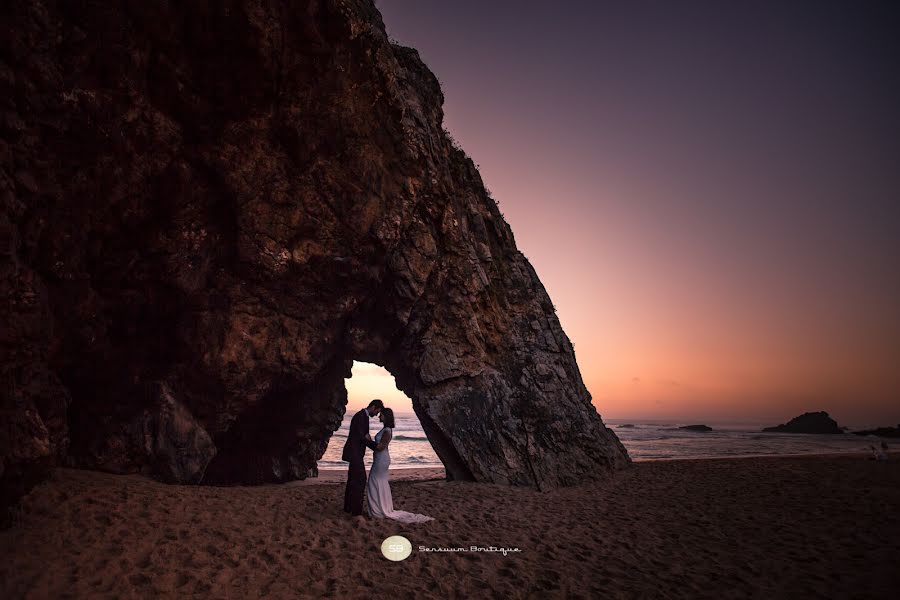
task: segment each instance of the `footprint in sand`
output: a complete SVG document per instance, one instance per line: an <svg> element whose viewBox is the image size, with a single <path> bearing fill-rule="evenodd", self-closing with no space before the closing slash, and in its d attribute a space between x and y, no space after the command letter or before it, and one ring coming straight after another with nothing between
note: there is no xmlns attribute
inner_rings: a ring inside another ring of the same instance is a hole
<svg viewBox="0 0 900 600"><path fill-rule="evenodd" d="M187 574L183 572L178 572L176 576L175 583L175 587L180 588L186 585L190 582L192 578Z"/></svg>
<svg viewBox="0 0 900 600"><path fill-rule="evenodd" d="M129 582L133 585L141 587L150 585L151 581L147 576L142 573L135 573L128 578Z"/></svg>

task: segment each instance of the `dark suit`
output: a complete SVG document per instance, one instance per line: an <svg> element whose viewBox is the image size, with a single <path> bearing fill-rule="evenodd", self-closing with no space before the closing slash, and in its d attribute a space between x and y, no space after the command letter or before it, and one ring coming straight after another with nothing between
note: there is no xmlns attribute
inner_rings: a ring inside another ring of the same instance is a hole
<svg viewBox="0 0 900 600"><path fill-rule="evenodd" d="M363 494L366 484L366 474L363 460L366 446L374 450L378 446L372 441L366 440L366 436L369 432L369 417L367 412L364 408L353 416L343 451L342 460L349 462L348 477L345 491L344 510L355 516L363 514Z"/></svg>

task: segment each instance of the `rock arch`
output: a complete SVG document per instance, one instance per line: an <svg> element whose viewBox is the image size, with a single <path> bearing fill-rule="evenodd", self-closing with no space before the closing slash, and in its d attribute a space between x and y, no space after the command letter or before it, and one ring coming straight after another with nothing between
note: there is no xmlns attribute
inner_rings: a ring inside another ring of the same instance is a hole
<svg viewBox="0 0 900 600"><path fill-rule="evenodd" d="M354 358L386 366L410 398L423 427L451 477L549 488L597 478L628 463L627 453L593 407L553 305L472 163L444 132L441 87L413 49L390 44L377 10L369 0L308 1L236 0L208 3L87 5L76 11L15 0L9 6L0 85L13 104L3 117L2 214L4 315L2 415L7 434L0 442L5 489L12 489L50 464L64 464L122 472L142 470L171 481L221 483L279 481L309 476L343 413L347 395L342 383Z"/></svg>

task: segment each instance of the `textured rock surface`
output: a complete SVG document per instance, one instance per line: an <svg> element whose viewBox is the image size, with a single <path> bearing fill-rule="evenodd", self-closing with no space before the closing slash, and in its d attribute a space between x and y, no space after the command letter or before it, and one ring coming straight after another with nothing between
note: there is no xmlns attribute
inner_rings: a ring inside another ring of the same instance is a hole
<svg viewBox="0 0 900 600"><path fill-rule="evenodd" d="M808 412L792 419L786 424L782 424L777 426L764 428L763 432L802 433L825 434L836 434L844 432L833 419L829 416L827 412L822 411L820 412Z"/></svg>
<svg viewBox="0 0 900 600"><path fill-rule="evenodd" d="M3 4L0 127L3 332L2 465L19 480L53 462L125 473L140 470L171 481L221 483L282 481L310 476L346 408L344 384L354 359L384 365L414 402L416 413L451 478L552 487L598 478L629 461L625 450L594 409L550 300L470 161L442 131L442 92L414 50L390 44L371 1L86 2L14 0Z"/></svg>

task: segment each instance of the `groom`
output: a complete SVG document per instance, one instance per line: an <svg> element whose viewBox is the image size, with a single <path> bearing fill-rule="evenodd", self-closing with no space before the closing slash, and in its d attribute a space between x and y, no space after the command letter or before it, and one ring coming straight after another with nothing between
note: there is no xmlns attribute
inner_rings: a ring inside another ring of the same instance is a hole
<svg viewBox="0 0 900 600"><path fill-rule="evenodd" d="M341 459L349 463L348 477L345 491L344 510L354 516L363 515L363 492L366 485L366 473L363 460L366 446L373 450L378 446L369 438L369 418L377 416L384 407L383 402L376 398L369 403L368 407L360 411L352 418L349 431Z"/></svg>

